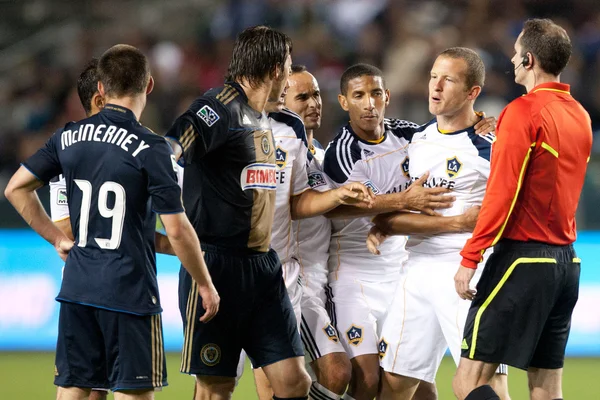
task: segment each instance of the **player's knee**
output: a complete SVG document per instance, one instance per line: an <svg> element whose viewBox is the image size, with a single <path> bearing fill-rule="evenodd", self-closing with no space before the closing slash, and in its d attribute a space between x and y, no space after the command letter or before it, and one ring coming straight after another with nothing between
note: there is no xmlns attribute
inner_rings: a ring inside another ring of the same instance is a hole
<svg viewBox="0 0 600 400"><path fill-rule="evenodd" d="M455 375L452 381L452 385L453 391L457 399L461 400L466 398L470 391L467 387L469 385L465 381L465 376L461 373L460 368Z"/></svg>
<svg viewBox="0 0 600 400"><path fill-rule="evenodd" d="M418 385L417 389L413 397L414 400L438 400L437 389L435 383L431 383L423 381L421 381Z"/></svg>
<svg viewBox="0 0 600 400"><path fill-rule="evenodd" d="M197 393L212 393L219 394L225 397L232 394L234 390L235 384L235 378L229 377L211 376L196 376L196 388Z"/></svg>
<svg viewBox="0 0 600 400"><path fill-rule="evenodd" d="M352 377L352 366L348 358L345 353L339 354L333 353L316 361L314 370L316 374L317 380L323 386L335 393L343 393L347 387ZM319 362L319 360L327 361L325 362Z"/></svg>
<svg viewBox="0 0 600 400"><path fill-rule="evenodd" d="M371 398L376 396L379 386L379 382L380 378L379 369L375 370L361 371L355 374L353 370L351 385L354 394L360 393L364 395L363 397L367 397Z"/></svg>

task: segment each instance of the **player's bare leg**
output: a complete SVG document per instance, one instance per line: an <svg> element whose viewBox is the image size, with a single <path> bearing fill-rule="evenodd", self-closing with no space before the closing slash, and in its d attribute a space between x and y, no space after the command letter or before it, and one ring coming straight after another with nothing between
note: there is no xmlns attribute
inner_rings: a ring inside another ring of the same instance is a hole
<svg viewBox="0 0 600 400"><path fill-rule="evenodd" d="M490 381L494 375L499 364L486 363L481 361L477 361L462 357L459 364L457 371L452 383L455 396L460 400L464 400L474 389L485 385L489 385Z"/></svg>
<svg viewBox="0 0 600 400"><path fill-rule="evenodd" d="M493 390L497 393L501 400L511 400L508 388L508 375L504 374L495 373L489 383Z"/></svg>
<svg viewBox="0 0 600 400"><path fill-rule="evenodd" d="M272 387L274 395L280 398L285 398L304 397L308 395L311 383L311 379L304 366L304 357L293 357L262 367Z"/></svg>
<svg viewBox="0 0 600 400"><path fill-rule="evenodd" d="M58 387L57 392L57 400L82 400L88 398L91 390L86 388L68 387Z"/></svg>
<svg viewBox="0 0 600 400"><path fill-rule="evenodd" d="M412 399L415 400L437 400L438 398L437 388L435 383L431 383L423 381L420 381L416 391Z"/></svg>
<svg viewBox="0 0 600 400"><path fill-rule="evenodd" d="M562 399L562 379L563 369L543 369L530 367L527 372L529 385L530 397L531 400Z"/></svg>
<svg viewBox="0 0 600 400"><path fill-rule="evenodd" d="M377 394L379 386L380 375L379 358L379 354L367 354L355 357L350 360L352 365L352 377L349 384L348 393L350 396L356 400L372 400Z"/></svg>
<svg viewBox="0 0 600 400"><path fill-rule="evenodd" d="M383 372L381 388L378 398L388 400L388 399L399 400L409 400L413 398L421 381L416 378L408 377L384 371Z"/></svg>
<svg viewBox="0 0 600 400"><path fill-rule="evenodd" d="M270 383L265 374L262 368L257 368L253 370L254 374L255 384L257 393L259 400L271 400L273 397L273 390Z"/></svg>
<svg viewBox="0 0 600 400"><path fill-rule="evenodd" d="M205 376L196 376L195 400L230 400L235 386L235 377Z"/></svg>
<svg viewBox="0 0 600 400"><path fill-rule="evenodd" d="M330 353L314 361L310 364L315 374L318 383L330 391L342 396L346 389L352 377L352 365L346 353L342 352L336 352L334 353Z"/></svg>
<svg viewBox="0 0 600 400"><path fill-rule="evenodd" d="M106 400L107 398L107 393L106 391L98 390L92 390L89 396L89 400Z"/></svg>
<svg viewBox="0 0 600 400"><path fill-rule="evenodd" d="M115 400L154 400L154 390L150 389L151 390L146 389L142 390L134 390L120 391L114 392L114 396Z"/></svg>

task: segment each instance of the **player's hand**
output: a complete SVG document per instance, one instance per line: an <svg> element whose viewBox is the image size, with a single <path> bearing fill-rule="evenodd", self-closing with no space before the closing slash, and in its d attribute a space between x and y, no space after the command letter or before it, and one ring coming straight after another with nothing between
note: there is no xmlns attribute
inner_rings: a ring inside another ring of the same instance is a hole
<svg viewBox="0 0 600 400"><path fill-rule="evenodd" d="M66 261L68 254L72 248L74 244L73 241L72 241L67 238L60 238L55 245L55 248L60 258L64 261Z"/></svg>
<svg viewBox="0 0 600 400"><path fill-rule="evenodd" d="M451 191L446 188L424 188L423 185L429 176L429 172L427 172L417 180L410 185L408 189L404 192L406 209L413 211L420 211L429 215L440 215L434 211L437 209L450 208L456 197L445 195Z"/></svg>
<svg viewBox="0 0 600 400"><path fill-rule="evenodd" d="M336 201L341 205L352 205L360 203L365 203L370 208L372 207L375 199L375 196L371 189L361 183L353 182L332 190L332 194L336 197Z"/></svg>
<svg viewBox="0 0 600 400"><path fill-rule="evenodd" d="M465 267L461 265L456 273L454 278L455 284L455 288L458 294L462 299L469 300L473 300L476 293L475 289L470 289L469 285L476 271L475 269Z"/></svg>
<svg viewBox="0 0 600 400"><path fill-rule="evenodd" d="M473 206L468 209L462 214L458 218L462 233L463 232L472 232L475 228L480 210L481 210L481 206Z"/></svg>
<svg viewBox="0 0 600 400"><path fill-rule="evenodd" d="M476 114L481 117L480 121L474 126L476 134L481 135L494 132L496 129L496 125L497 121L495 117L486 117L484 112L477 112Z"/></svg>
<svg viewBox="0 0 600 400"><path fill-rule="evenodd" d="M384 233L381 229L374 225L370 230L368 234L366 243L368 249L372 254L376 255L380 255L378 248L389 236Z"/></svg>
<svg viewBox="0 0 600 400"><path fill-rule="evenodd" d="M202 299L202 305L205 311L204 315L200 319L201 322L206 323L210 321L217 313L219 309L220 299L216 289L212 283L207 284L209 285L199 285L199 293Z"/></svg>

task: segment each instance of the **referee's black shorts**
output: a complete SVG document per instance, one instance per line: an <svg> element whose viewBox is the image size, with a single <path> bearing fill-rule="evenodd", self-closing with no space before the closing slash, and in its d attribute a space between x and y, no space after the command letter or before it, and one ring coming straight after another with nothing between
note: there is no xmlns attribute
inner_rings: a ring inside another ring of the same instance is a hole
<svg viewBox="0 0 600 400"><path fill-rule="evenodd" d="M477 293L470 308L465 328L462 357L492 363L503 363L522 369L533 367L547 369L563 368L565 350L570 328L572 311L578 299L580 264L572 245L557 246L536 242L526 242L502 240L494 248L494 253L490 256L477 286Z"/></svg>
<svg viewBox="0 0 600 400"><path fill-rule="evenodd" d="M182 353L181 372L192 374L231 377L236 376L241 350L245 350L255 368L265 366L285 359L304 355L295 315L283 280L280 260L274 250L265 253L228 249L202 243L206 263L221 300L219 311L215 318L206 324L198 320L204 313L198 289L191 277L182 266L180 273L179 292L179 305L184 327L184 345Z"/></svg>

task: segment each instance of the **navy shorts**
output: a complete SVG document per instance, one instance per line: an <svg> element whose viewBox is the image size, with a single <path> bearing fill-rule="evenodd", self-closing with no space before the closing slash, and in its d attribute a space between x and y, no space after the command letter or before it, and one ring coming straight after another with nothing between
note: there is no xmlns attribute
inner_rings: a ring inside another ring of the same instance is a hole
<svg viewBox="0 0 600 400"><path fill-rule="evenodd" d="M296 318L282 276L281 263L275 251L260 253L224 249L202 243L202 247L212 279L221 299L219 312L214 319L207 323L203 323L198 320L204 313L197 286L184 268L180 270L179 299L180 308L184 329L184 345L182 355L181 372L190 374L235 377L241 351L245 350L255 368L262 367L289 358L303 356L303 349L298 330Z"/></svg>
<svg viewBox="0 0 600 400"><path fill-rule="evenodd" d="M161 314L142 316L112 311L63 301L60 305L59 326L55 365L55 385L63 387L72 387L110 389L114 391L129 390L156 389L167 385L166 364L164 354Z"/></svg>
<svg viewBox="0 0 600 400"><path fill-rule="evenodd" d="M533 367L547 369L563 368L566 343L569 335L572 313L578 298L580 263L572 246L556 246L535 242L525 242L502 240L494 248L494 252L488 260L477 286L477 293L470 308L465 328L462 357L492 363L503 363L522 369Z"/></svg>

